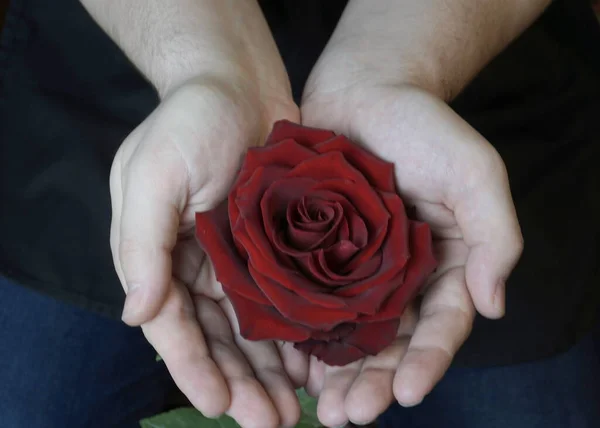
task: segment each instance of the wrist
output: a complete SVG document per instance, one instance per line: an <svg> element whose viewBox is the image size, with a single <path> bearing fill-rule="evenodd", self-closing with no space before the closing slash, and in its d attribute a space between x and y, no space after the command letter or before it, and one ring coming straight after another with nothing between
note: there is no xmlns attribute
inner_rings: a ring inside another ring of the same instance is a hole
<svg viewBox="0 0 600 428"><path fill-rule="evenodd" d="M287 91L266 88L258 83L241 75L207 73L200 75L196 75L176 86L171 87L164 95L163 102L175 97L182 97L186 100L178 105L189 105L195 103L199 100L212 106L213 118L199 118L221 123L227 123L245 131L241 134L255 136L247 145L260 145L265 141L275 121L285 119L295 122L300 122L299 108L295 103L291 94L291 90Z"/></svg>

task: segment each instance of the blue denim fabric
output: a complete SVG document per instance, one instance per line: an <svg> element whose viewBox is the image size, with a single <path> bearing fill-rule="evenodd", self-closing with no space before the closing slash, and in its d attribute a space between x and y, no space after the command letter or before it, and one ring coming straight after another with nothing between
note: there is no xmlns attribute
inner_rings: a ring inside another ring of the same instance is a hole
<svg viewBox="0 0 600 428"><path fill-rule="evenodd" d="M162 410L172 384L164 364L155 362L155 352L145 339L139 328L130 328L123 324L65 304L12 283L0 276L0 425L10 428L139 428L139 420Z"/></svg>
<svg viewBox="0 0 600 428"><path fill-rule="evenodd" d="M600 427L600 330L589 335L569 351L555 357L531 363L489 368L451 368L444 378L419 406L405 409L396 404L380 417L378 428L596 428Z"/></svg>

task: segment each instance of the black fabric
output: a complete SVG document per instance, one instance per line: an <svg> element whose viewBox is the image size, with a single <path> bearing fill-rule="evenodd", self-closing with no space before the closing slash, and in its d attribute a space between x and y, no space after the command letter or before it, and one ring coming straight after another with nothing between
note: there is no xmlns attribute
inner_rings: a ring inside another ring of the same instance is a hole
<svg viewBox="0 0 600 428"><path fill-rule="evenodd" d="M157 103L157 97L117 48L95 24L77 0L11 0L2 40L0 62L0 265L2 273L22 283L117 317L124 297L113 267L109 246L110 205L108 179L112 158L126 135L149 114Z"/></svg>
<svg viewBox="0 0 600 428"><path fill-rule="evenodd" d="M76 0L12 0L0 48L0 272L28 286L112 316L120 316L123 294L113 269L109 246L110 203L107 183L111 160L122 139L157 105L156 94L94 23ZM590 327L600 295L598 263L600 247L600 174L595 170L600 162L600 32L586 0L556 1L541 19L481 73L452 106L494 144L506 162L526 244L524 256L508 285L508 313L504 320L491 322L478 318L471 337L456 359L459 364L502 364L538 358L566 349ZM345 5L345 1L295 0L262 0L262 4L285 61L297 101L307 76L327 41Z"/></svg>

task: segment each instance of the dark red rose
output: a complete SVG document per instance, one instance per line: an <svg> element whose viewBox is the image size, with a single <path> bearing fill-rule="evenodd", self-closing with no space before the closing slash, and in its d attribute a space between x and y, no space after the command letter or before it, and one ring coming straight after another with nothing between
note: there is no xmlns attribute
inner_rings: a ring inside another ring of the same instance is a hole
<svg viewBox="0 0 600 428"><path fill-rule="evenodd" d="M402 200L396 192L393 164L382 161L342 136L329 131L304 127L286 121L276 123L264 147L249 149L227 201L211 211L196 214L197 238L213 263L217 278L221 283L237 314L242 336L250 340L274 339L295 342L298 349L315 356L330 365L344 365L367 355L375 355L389 345L396 336L401 313L436 265L432 250L430 229L427 224L409 219Z"/></svg>

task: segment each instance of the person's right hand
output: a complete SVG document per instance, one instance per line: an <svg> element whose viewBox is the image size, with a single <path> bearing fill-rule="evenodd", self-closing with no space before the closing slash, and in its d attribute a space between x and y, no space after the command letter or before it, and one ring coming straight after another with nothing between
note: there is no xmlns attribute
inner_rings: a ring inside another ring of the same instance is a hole
<svg viewBox="0 0 600 428"><path fill-rule="evenodd" d="M224 199L237 172L241 158L249 146L261 144L277 118L299 122L299 113L291 98L252 84L235 85L212 79L199 79L183 85L165 98L160 105L123 143L114 160L110 181L113 212L111 232L111 245L117 272L127 294L123 320L133 326L141 325L145 335L165 362L175 382L196 408L210 417L226 412L245 427L294 426L300 411L294 388L305 383L308 368L307 359L288 345L278 347L272 342L251 342L241 338L232 307L215 278L209 261L196 242L194 235L194 213L209 210Z"/></svg>

